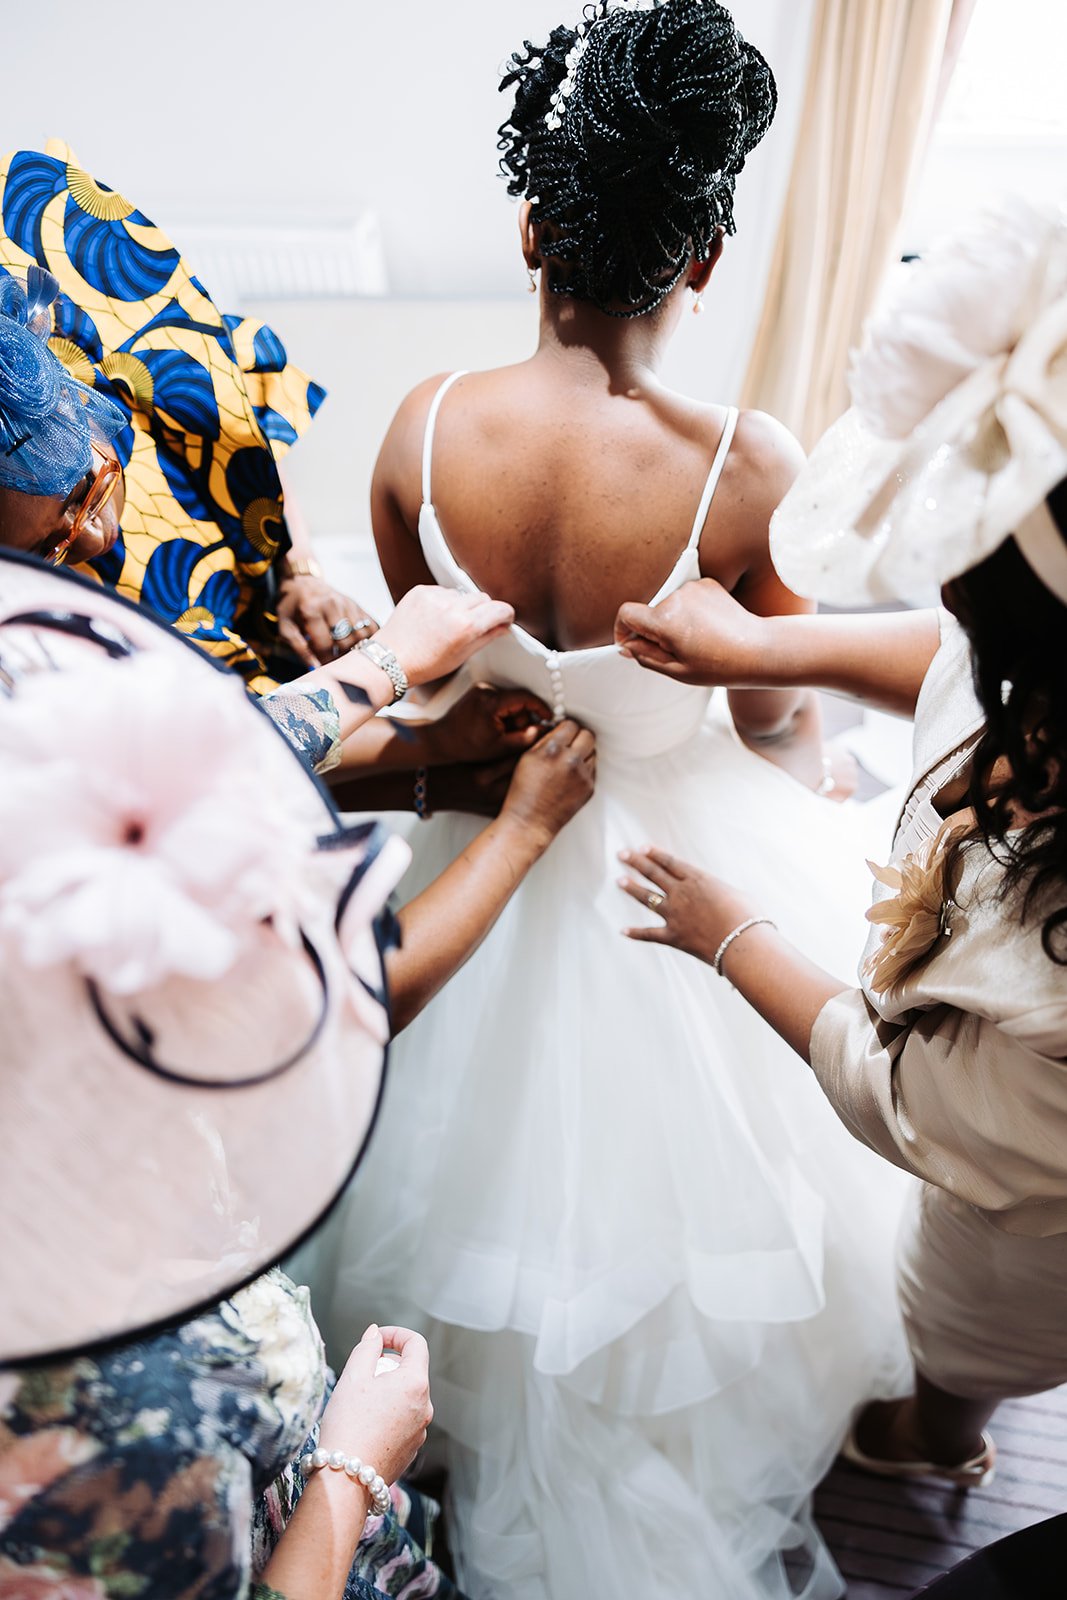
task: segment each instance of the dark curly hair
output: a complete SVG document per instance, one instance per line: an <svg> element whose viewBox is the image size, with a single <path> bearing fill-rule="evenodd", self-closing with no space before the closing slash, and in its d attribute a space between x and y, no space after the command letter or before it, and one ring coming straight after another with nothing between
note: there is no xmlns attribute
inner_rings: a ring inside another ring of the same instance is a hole
<svg viewBox="0 0 1067 1600"><path fill-rule="evenodd" d="M528 42L510 58L500 89L515 89L513 112L499 130L500 163L510 194L531 200L533 221L549 226L550 289L591 303L614 316L641 316L658 307L694 259L704 261L717 228L734 233L733 196L737 174L771 123L777 103L775 80L763 56L743 39L725 8L714 0L654 0L650 10L612 9L612 0L587 5L578 28L556 27L543 49Z"/></svg>
<svg viewBox="0 0 1067 1600"><path fill-rule="evenodd" d="M1005 866L1001 896L1020 893L1022 917L1041 916L1044 953L1059 965L1067 965L1067 608L1034 573L1011 537L991 555L950 584L947 595L973 646L975 683L987 724L974 758L970 796L983 841ZM1067 479L1048 496L1048 508L1067 539ZM990 779L995 763L1005 757L1011 773L1006 785L991 794ZM1039 818L1020 830L1013 828L1012 804Z"/></svg>

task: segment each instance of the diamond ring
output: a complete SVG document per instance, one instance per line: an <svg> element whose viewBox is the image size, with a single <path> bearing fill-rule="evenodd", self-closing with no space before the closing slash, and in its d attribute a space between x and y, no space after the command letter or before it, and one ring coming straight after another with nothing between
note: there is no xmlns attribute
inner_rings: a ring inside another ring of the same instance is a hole
<svg viewBox="0 0 1067 1600"><path fill-rule="evenodd" d="M336 643L341 643L357 631L357 626L349 617L343 617L331 626L331 637Z"/></svg>

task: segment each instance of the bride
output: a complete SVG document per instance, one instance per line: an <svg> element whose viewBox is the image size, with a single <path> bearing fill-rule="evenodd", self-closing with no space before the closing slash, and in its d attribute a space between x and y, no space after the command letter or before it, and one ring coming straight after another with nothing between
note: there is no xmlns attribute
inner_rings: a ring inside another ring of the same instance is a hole
<svg viewBox="0 0 1067 1600"><path fill-rule="evenodd" d="M448 1454L459 1578L474 1600L571 1600L612 1595L728 1600L838 1595L842 1584L810 1520L809 1499L858 1403L906 1381L893 1297L891 1242L899 1209L898 1181L839 1127L813 1083L775 1067L785 1048L707 967L619 936L632 913L618 887L618 852L649 840L749 884L812 957L851 977L858 953L840 939L867 898L864 869L849 876L848 815L752 751L744 741L790 744L809 709L793 692L734 691L727 709L622 657L610 642L619 603L709 576L759 614L804 609L775 576L767 551L767 523L802 459L794 439L767 415L696 403L663 387L656 367L688 304L699 310L732 223L734 179L773 118L772 73L714 0L667 0L650 8L602 4L508 63L515 106L500 135L527 267L540 292L540 344L530 359L510 368L430 379L403 403L381 451L372 496L379 557L395 597L419 582L485 590L514 604L519 624L477 658L478 678L527 689L597 733L599 789L522 886L475 957L396 1043L382 1124L347 1211L326 1245L315 1296L337 1348L353 1343L371 1305L431 1333L437 1413ZM411 889L429 881L468 845L478 824L444 815L419 830Z"/></svg>

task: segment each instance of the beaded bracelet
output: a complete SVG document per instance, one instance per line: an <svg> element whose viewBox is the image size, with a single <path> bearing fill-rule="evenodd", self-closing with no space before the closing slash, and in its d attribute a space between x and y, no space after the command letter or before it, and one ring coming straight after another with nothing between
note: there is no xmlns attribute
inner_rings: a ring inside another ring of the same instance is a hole
<svg viewBox="0 0 1067 1600"><path fill-rule="evenodd" d="M429 799L429 773L427 767L418 767L415 774L414 797L414 809L420 820L427 821L432 815Z"/></svg>
<svg viewBox="0 0 1067 1600"><path fill-rule="evenodd" d="M722 966L723 957L733 942L752 927L762 924L766 924L777 930L777 926L769 916L755 916L744 921L724 937L712 960L712 966L718 976L723 977Z"/></svg>
<svg viewBox="0 0 1067 1600"><path fill-rule="evenodd" d="M391 1507L391 1498L388 1486L374 1467L363 1462L356 1456L346 1457L342 1451L329 1452L320 1447L300 1458L300 1467L306 1479L314 1472L326 1468L345 1473L351 1479L360 1483L368 1490L373 1511L379 1515L385 1515Z"/></svg>

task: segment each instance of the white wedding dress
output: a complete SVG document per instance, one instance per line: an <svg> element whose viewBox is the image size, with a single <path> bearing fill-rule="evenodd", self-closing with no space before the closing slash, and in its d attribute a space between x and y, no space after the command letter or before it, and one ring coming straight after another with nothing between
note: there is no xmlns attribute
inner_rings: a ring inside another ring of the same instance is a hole
<svg viewBox="0 0 1067 1600"><path fill-rule="evenodd" d="M371 1320L418 1324L431 1337L433 1397L447 1449L459 1585L476 1600L772 1600L839 1595L842 1584L810 1520L808 1502L860 1401L906 1387L908 1371L894 1303L892 1253L903 1178L853 1141L834 1117L808 1070L709 967L670 949L624 940L619 930L646 915L617 888L619 849L655 843L736 883L810 956L851 982L864 934L869 878L847 809L818 798L743 746L711 695L643 670L610 647L553 652L516 626L475 660L476 679L529 688L598 734L598 790L530 874L479 951L394 1045L383 1111L368 1158L318 1251L314 1304L338 1358ZM448 814L419 827L402 900L434 878L483 824ZM420 536L426 560L441 585L475 588L451 556L432 504L429 469L440 392L428 420ZM690 538L657 600L698 575L697 544L737 418L731 413Z"/></svg>

